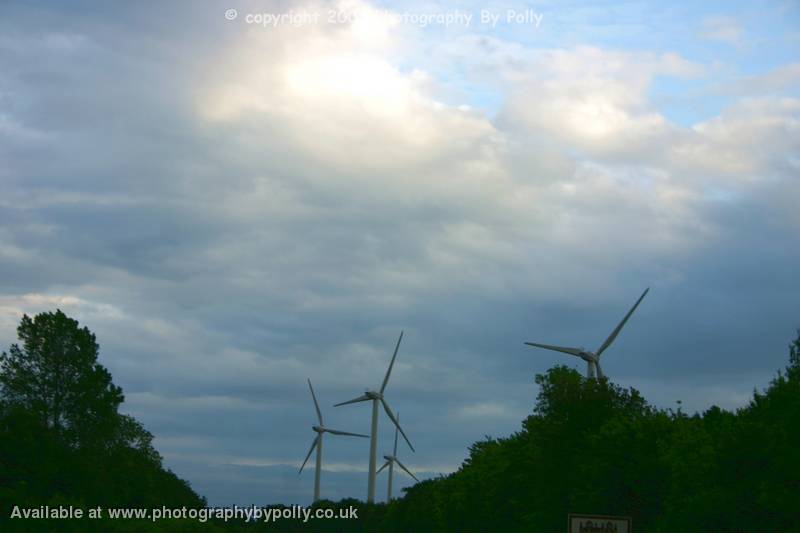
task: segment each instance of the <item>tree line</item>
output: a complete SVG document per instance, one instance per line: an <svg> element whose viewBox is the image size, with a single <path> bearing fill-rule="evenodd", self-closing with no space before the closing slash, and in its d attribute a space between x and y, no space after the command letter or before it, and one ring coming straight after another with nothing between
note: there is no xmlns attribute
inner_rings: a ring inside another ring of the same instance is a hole
<svg viewBox="0 0 800 533"><path fill-rule="evenodd" d="M587 379L572 369L560 365L534 378L540 389L533 410L516 433L504 438L486 438L470 446L468 456L456 473L424 481L406 489L404 497L387 505L361 506L360 523L314 522L310 528L282 522L274 531L488 532L564 532L568 513L631 516L635 532L757 532L800 531L800 332L790 345L788 366L777 374L764 392L755 391L748 405L731 412L714 406L701 414L689 415L680 410L654 408L633 388L624 389L606 380ZM351 500L323 504L338 508L354 504Z"/></svg>
<svg viewBox="0 0 800 533"><path fill-rule="evenodd" d="M569 367L557 366L534 378L540 389L531 413L509 437L484 439L471 445L466 459L455 473L424 481L406 489L403 497L386 504L369 504L353 499L319 502L315 505L336 509L359 508L358 520L281 521L270 525L166 520L155 524L130 521L59 522L58 530L135 531L245 530L296 531L463 532L564 531L568 513L631 516L635 532L767 532L800 530L800 330L789 348L789 363L762 392L755 391L749 404L732 412L715 407L697 414L651 406L634 388L623 388L604 379L587 379ZM149 432L132 417L118 413L125 396L97 359L99 349L94 335L61 311L22 318L18 331L19 342L0 356L0 530L12 526L19 531L40 531L41 523L8 519L11 506L72 505L83 507L201 507L207 504L186 482L164 467Z"/></svg>

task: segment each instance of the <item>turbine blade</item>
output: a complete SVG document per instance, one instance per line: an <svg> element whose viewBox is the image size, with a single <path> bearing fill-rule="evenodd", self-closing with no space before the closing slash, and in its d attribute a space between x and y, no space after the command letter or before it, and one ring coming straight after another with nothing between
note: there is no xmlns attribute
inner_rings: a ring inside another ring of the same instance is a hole
<svg viewBox="0 0 800 533"><path fill-rule="evenodd" d="M598 379L602 379L605 378L605 377L600 366L599 361L595 363L595 366L597 374Z"/></svg>
<svg viewBox="0 0 800 533"><path fill-rule="evenodd" d="M612 332L596 353L598 357L610 346L626 323L650 289L648 287L642 294L633 306L618 325Z"/></svg>
<svg viewBox="0 0 800 533"><path fill-rule="evenodd" d="M415 450L413 446L400 425L397 419L393 413L385 400L381 397L381 402L383 406L386 413L404 438L411 450L415 452Z"/></svg>
<svg viewBox="0 0 800 533"><path fill-rule="evenodd" d="M580 356L581 350L576 348L566 347L557 346L530 342L525 342L526 345L532 346L565 353L577 356Z"/></svg>
<svg viewBox="0 0 800 533"><path fill-rule="evenodd" d="M335 406L339 406L370 400L369 395L368 397L365 393L364 395L358 397L351 400L350 400L333 405Z"/></svg>
<svg viewBox="0 0 800 533"><path fill-rule="evenodd" d="M386 374L381 387L380 392L383 393L388 383L393 366L403 335L404 331L401 331L396 347Z"/></svg>
<svg viewBox="0 0 800 533"><path fill-rule="evenodd" d="M398 428L396 427L395 431L394 444L394 448L393 455L396 456L397 454L398 434ZM397 419L399 425L400 416L400 413L398 411L397 415Z"/></svg>
<svg viewBox="0 0 800 533"><path fill-rule="evenodd" d="M404 466L402 462L398 459L394 459L400 467L409 475L419 483L419 479L412 473L411 473L409 469Z"/></svg>
<svg viewBox="0 0 800 533"><path fill-rule="evenodd" d="M389 466L390 462L391 461L386 461L376 472L376 474L381 472L383 470L388 466Z"/></svg>
<svg viewBox="0 0 800 533"><path fill-rule="evenodd" d="M324 424L319 405L318 404L310 379L308 379L308 383L315 406L316 411L317 413L320 426L324 426Z"/></svg>
<svg viewBox="0 0 800 533"><path fill-rule="evenodd" d="M308 461L312 453L318 444L318 442L320 438L319 434L314 440L310 449L304 461L299 470L298 475L301 473L304 467Z"/></svg>
<svg viewBox="0 0 800 533"><path fill-rule="evenodd" d="M336 435L354 436L359 437L369 438L369 435L354 433L331 429L325 428L323 430L326 432Z"/></svg>

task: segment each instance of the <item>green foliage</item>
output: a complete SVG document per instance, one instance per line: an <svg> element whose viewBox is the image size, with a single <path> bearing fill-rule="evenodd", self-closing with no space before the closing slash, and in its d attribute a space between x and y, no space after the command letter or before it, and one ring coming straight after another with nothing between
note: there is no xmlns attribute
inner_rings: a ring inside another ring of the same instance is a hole
<svg viewBox="0 0 800 533"><path fill-rule="evenodd" d="M46 522L23 520L6 523L13 505L28 507L72 505L86 509L90 507L118 507L205 506L205 501L192 491L187 483L162 467L161 458L152 445L152 436L135 418L117 413L123 398L121 389L113 384L110 373L96 361L99 349L94 334L60 311L22 318L18 331L20 344L14 344L0 356L0 531L12 526L21 531L51 529ZM53 522L53 529L82 531L93 528L98 531L125 530L125 522L80 520L71 526L65 521ZM178 531L180 525L166 523L155 528L165 531Z"/></svg>
<svg viewBox="0 0 800 533"><path fill-rule="evenodd" d="M800 331L790 347L789 366L773 380L766 391L755 394L749 405L732 413L714 406L704 413L688 416L681 411L653 409L635 389L623 389L605 380L589 380L567 367L556 367L535 378L540 390L532 414L523 421L522 430L504 439L487 438L472 445L462 467L455 473L419 483L407 489L405 497L386 505L367 506L371 510L356 523L337 522L337 530L314 522L305 531L460 532L507 531L548 532L564 530L568 512L631 516L636 531L659 532L753 532L796 531L800 522L800 363ZM290 524L278 523L270 529L289 532Z"/></svg>
<svg viewBox="0 0 800 533"><path fill-rule="evenodd" d="M104 441L114 430L118 407L124 399L121 389L112 384L110 372L97 362L98 346L94 335L86 328L79 328L78 323L59 310L54 313L41 313L33 319L24 314L17 331L22 345L12 344L8 353L0 354L0 391L7 402L23 407L36 416L47 426L64 438L70 445L83 446Z"/></svg>
<svg viewBox="0 0 800 533"><path fill-rule="evenodd" d="M14 522L17 531L36 531L57 526L60 531L236 531L405 532L562 532L569 512L631 516L637 532L752 532L797 531L800 520L800 330L789 351L789 364L763 392L755 392L749 404L733 413L715 406L697 415L651 407L635 389L624 389L606 380L587 379L571 369L559 365L534 378L540 389L534 407L519 431L505 438L485 438L469 447L469 453L458 472L421 482L405 490L405 496L388 504L368 504L352 499L318 502L315 507L341 509L356 506L359 520L280 521L272 524L212 523L172 520L144 524L133 520L64 523ZM64 505L118 507L198 507L206 504L184 481L162 467L160 457L152 445L152 436L133 418L117 413L123 394L97 360L98 347L93 334L59 311L23 319L18 331L21 343L0 358L0 508L6 516L10 506ZM6 521L0 515L0 530L10 530Z"/></svg>

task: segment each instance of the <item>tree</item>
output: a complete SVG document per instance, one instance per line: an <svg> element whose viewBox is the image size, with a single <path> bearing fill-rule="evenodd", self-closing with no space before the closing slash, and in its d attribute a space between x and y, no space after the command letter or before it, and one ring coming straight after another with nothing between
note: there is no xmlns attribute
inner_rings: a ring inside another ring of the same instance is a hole
<svg viewBox="0 0 800 533"><path fill-rule="evenodd" d="M117 412L123 398L122 390L113 384L110 373L96 361L99 349L94 334L58 310L22 319L18 329L19 343L0 355L0 510L0 524L4 524L2 515L14 505L33 507L63 505L117 507L203 507L207 503L192 490L189 484L162 466L161 457L152 445L153 436L134 418ZM82 521L67 527L66 531L137 531L142 525L127 527L124 522ZM39 530L44 526L19 521L14 524L23 531ZM175 530L165 522L158 530ZM51 526L62 530L66 522Z"/></svg>
<svg viewBox="0 0 800 533"><path fill-rule="evenodd" d="M43 425L52 429L69 444L77 447L86 446L114 433L120 425L117 410L124 398L121 389L113 384L109 371L96 361L99 348L94 335L86 327L80 328L78 322L58 311L37 314L33 319L24 314L17 331L20 344L12 344L8 353L4 352L0 356L0 393L8 404L20 406L38 417Z"/></svg>
<svg viewBox="0 0 800 533"><path fill-rule="evenodd" d="M285 521L269 525L269 531L425 531L438 532L461 531L547 532L562 530L568 512L578 512L632 516L635 529L657 533L677 531L712 531L722 533L797 531L800 521L800 355L800 333L790 345L789 366L774 379L765 391L755 393L749 405L732 412L713 406L701 415L653 407L634 389L624 389L605 380L586 379L570 368L558 366L535 378L540 390L532 414L523 421L522 429L507 438L487 438L473 444L459 471L419 483L406 490L406 496L386 504L367 505L359 515L359 521L294 523ZM348 500L331 504L338 509L347 508Z"/></svg>
<svg viewBox="0 0 800 533"><path fill-rule="evenodd" d="M789 373L791 373L793 368L795 372L800 371L800 329L797 330L797 338L789 344L790 354L789 358L790 362L788 369Z"/></svg>

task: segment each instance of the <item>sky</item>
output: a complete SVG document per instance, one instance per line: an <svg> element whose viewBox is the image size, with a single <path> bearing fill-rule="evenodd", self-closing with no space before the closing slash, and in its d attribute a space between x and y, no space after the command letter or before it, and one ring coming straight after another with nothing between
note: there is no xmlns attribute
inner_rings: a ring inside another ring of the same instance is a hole
<svg viewBox="0 0 800 533"><path fill-rule="evenodd" d="M525 341L597 348L647 286L651 290L602 360L603 370L617 385L636 388L658 408L740 408L787 363L788 346L800 324L800 56L800 4L796 2L393 2L59 2L6 0L0 4L0 345L7 350L22 315L61 309L98 335L100 358L127 397L122 407L152 432L165 464L216 505L311 502L314 469L296 473L314 437L315 412L305 380L312 380L328 426L347 431L369 433L369 404L332 406L380 385L400 331L406 332L385 395L417 451L400 445L399 458L421 479L457 471L473 441L515 433L536 402L535 375L561 363L586 371L579 358L527 347ZM324 446L322 496L366 498L368 440L328 436ZM389 453L393 434L388 418L380 416L378 454ZM394 482L407 487L412 480L398 472ZM378 496L385 495L385 474L379 475Z"/></svg>

